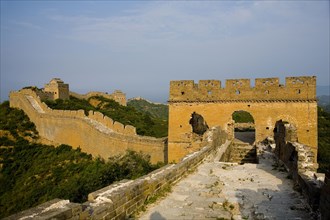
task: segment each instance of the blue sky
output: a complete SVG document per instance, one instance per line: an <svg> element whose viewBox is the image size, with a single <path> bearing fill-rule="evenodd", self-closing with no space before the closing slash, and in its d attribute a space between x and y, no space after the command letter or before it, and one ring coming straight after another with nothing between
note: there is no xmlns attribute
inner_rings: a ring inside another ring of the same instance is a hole
<svg viewBox="0 0 330 220"><path fill-rule="evenodd" d="M70 85L71 90L81 93L92 91L111 92L116 89L122 90L128 97L141 96L153 101L162 102L167 100L170 80L192 79L196 81L202 79L220 79L224 84L225 79L246 78L280 77L282 84L286 76L316 75L318 85L329 85L329 1L150 1L1 1L1 101L7 99L9 90L17 90L25 86L35 85L41 87L53 77L59 77Z"/></svg>

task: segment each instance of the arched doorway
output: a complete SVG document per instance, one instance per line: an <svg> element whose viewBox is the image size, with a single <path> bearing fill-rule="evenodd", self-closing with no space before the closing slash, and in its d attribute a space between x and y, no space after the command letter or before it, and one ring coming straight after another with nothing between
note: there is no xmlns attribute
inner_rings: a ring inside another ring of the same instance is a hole
<svg viewBox="0 0 330 220"><path fill-rule="evenodd" d="M252 145L255 141L255 124L253 116L248 112L246 111L241 110L233 112L232 117L232 118L234 122L234 137L240 141L248 143Z"/></svg>

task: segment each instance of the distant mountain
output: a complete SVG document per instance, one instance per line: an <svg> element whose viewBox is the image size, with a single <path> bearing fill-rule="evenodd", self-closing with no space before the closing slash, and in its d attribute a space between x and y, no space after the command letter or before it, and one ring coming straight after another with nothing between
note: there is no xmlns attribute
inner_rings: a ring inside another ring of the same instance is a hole
<svg viewBox="0 0 330 220"><path fill-rule="evenodd" d="M136 98L129 99L127 103L127 105L133 107L137 110L144 113L148 113L152 116L158 118L165 119L163 120L168 120L168 105L163 104L159 103L154 103L141 97L134 97Z"/></svg>
<svg viewBox="0 0 330 220"><path fill-rule="evenodd" d="M317 96L321 96L324 95L329 96L330 94L330 85L326 86L316 86L316 88Z"/></svg>
<svg viewBox="0 0 330 220"><path fill-rule="evenodd" d="M166 104L155 102L153 102L144 98L140 96L136 97L135 97L128 99L128 103L130 101L137 100L138 101L143 100L149 103L157 105L166 105Z"/></svg>
<svg viewBox="0 0 330 220"><path fill-rule="evenodd" d="M317 92L318 106L322 107L326 112L330 112L330 86L317 86L316 88Z"/></svg>
<svg viewBox="0 0 330 220"><path fill-rule="evenodd" d="M322 95L317 97L318 101L318 105L324 109L325 111L330 112L330 96L328 95Z"/></svg>

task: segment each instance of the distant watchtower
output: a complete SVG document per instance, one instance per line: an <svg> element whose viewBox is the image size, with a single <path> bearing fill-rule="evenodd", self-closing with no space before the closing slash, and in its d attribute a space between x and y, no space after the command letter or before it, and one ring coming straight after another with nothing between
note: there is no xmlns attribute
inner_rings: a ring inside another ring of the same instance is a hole
<svg viewBox="0 0 330 220"><path fill-rule="evenodd" d="M115 101L124 106L128 105L127 104L126 98L126 94L119 90L115 90L111 95Z"/></svg>
<svg viewBox="0 0 330 220"><path fill-rule="evenodd" d="M54 78L47 84L45 84L44 89L45 92L48 93L52 94L52 96L54 100L58 99L62 99L64 100L69 99L69 84L65 84L60 78Z"/></svg>

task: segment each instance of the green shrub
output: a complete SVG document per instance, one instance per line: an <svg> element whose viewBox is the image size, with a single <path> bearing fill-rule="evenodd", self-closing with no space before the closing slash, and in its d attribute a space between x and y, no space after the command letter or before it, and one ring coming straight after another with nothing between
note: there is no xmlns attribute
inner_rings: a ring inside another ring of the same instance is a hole
<svg viewBox="0 0 330 220"><path fill-rule="evenodd" d="M248 122L254 123L254 120L251 114L245 111L235 111L232 115L233 119L235 122L236 123L250 123Z"/></svg>

